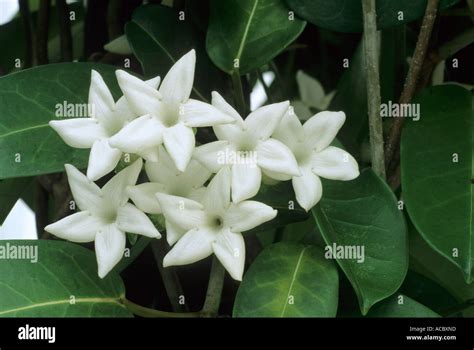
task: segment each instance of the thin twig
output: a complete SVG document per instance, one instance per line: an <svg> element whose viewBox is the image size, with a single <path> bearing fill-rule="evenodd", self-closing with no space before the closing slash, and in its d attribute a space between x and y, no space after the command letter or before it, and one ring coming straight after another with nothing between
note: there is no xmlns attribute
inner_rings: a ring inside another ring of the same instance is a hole
<svg viewBox="0 0 474 350"><path fill-rule="evenodd" d="M242 117L246 117L246 112L247 110L244 96L243 91L242 83L240 75L237 71L234 71L231 76L232 78L234 94L235 101L238 112L240 113Z"/></svg>
<svg viewBox="0 0 474 350"><path fill-rule="evenodd" d="M221 299L224 282L225 274L226 273L225 269L218 259L214 256L213 258L209 282L204 305L201 312L203 317L215 317L218 315Z"/></svg>
<svg viewBox="0 0 474 350"><path fill-rule="evenodd" d="M176 312L184 312L188 311L187 303L181 304L179 299L184 296L184 293L178 276L176 272L175 267L170 267L164 268L162 264L165 256L168 251L167 243L163 240L153 240L151 243L151 247L160 273L167 293L169 299L173 309Z"/></svg>
<svg viewBox="0 0 474 350"><path fill-rule="evenodd" d="M39 65L48 64L48 34L49 26L50 4L50 0L40 0L40 4L38 12L37 21L37 37L36 44L37 64Z"/></svg>
<svg viewBox="0 0 474 350"><path fill-rule="evenodd" d="M121 301L124 306L131 312L136 315L147 318L184 318L199 317L201 316L200 312L185 312L181 313L177 312L170 312L162 311L145 307L137 304L125 298L124 297Z"/></svg>
<svg viewBox="0 0 474 350"><path fill-rule="evenodd" d="M367 78L367 95L368 101L369 129L371 149L371 157L372 167L375 173L379 175L381 178L385 179L385 166L384 162L383 135L382 120L380 116L380 107L381 101L380 92L379 69L379 48L377 34L375 0L362 0L364 24L364 44Z"/></svg>
<svg viewBox="0 0 474 350"><path fill-rule="evenodd" d="M427 6L418 38L413 56L405 82L403 90L399 100L399 104L405 104L411 101L416 90L418 79L426 54L432 30L436 17L439 0L428 0ZM401 117L395 119L391 127L387 140L385 150L385 163L389 166L393 158L395 150L398 149L401 134L401 130L405 119Z"/></svg>
<svg viewBox="0 0 474 350"><path fill-rule="evenodd" d="M29 7L29 0L19 0L19 6L24 36L25 36L26 50L25 61L22 68L28 68L34 65L36 60L35 49L35 33L33 28L33 24Z"/></svg>
<svg viewBox="0 0 474 350"><path fill-rule="evenodd" d="M69 62L73 60L73 49L72 40L71 25L69 17L69 8L65 0L57 0L56 3L59 22L60 38L61 62Z"/></svg>

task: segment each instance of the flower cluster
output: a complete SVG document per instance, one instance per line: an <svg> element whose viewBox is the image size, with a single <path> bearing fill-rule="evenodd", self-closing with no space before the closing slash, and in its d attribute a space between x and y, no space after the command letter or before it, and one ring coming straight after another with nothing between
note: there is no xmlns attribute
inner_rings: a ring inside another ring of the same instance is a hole
<svg viewBox="0 0 474 350"><path fill-rule="evenodd" d="M104 277L122 258L126 244L126 232L157 238L162 237L146 214L159 214L165 217L166 240L173 247L163 260L164 266L189 264L215 254L234 279L242 280L245 258L245 244L241 233L275 218L277 211L263 203L251 200L258 192L263 180L270 179L274 182L291 180L299 204L308 212L322 197L321 177L338 180L351 180L359 175L357 162L346 151L330 145L345 120L344 112L320 112L302 124L288 102L274 103L255 110L244 119L219 93L213 91L211 104L189 98L193 89L195 54L193 49L174 64L161 83L159 76L146 82L120 69L115 73L124 96L115 101L100 74L92 70L89 100L94 112L90 117L51 121L50 125L70 147L91 149L86 176L70 164L65 167L73 196L80 211L46 227L47 231L61 238L76 242L95 242L99 276ZM116 174L100 189L94 182L115 170L124 153L137 155L138 160ZM213 127L217 141L195 147L194 127ZM136 184L144 164L145 173L149 181Z"/></svg>

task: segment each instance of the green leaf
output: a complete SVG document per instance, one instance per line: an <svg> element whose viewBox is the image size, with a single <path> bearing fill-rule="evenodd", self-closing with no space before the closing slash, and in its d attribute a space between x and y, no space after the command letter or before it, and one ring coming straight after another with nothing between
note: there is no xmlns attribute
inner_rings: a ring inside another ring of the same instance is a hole
<svg viewBox="0 0 474 350"><path fill-rule="evenodd" d="M163 78L174 63L194 47L196 51L196 62L195 79L193 91L198 98L204 101L209 100L211 91L216 90L223 91L222 85L226 81L208 58L202 41L190 20L180 20L178 12L172 8L156 5L144 5L135 10L132 17L132 21L126 24L125 29L126 35L133 52L141 63L145 76L149 78L159 75Z"/></svg>
<svg viewBox="0 0 474 350"><path fill-rule="evenodd" d="M386 300L378 305L367 315L368 317L385 318L392 318L413 317L417 318L426 317L433 318L440 317L440 315L428 308L422 304L406 296L401 294ZM401 305L399 301L403 303Z"/></svg>
<svg viewBox="0 0 474 350"><path fill-rule="evenodd" d="M310 22L320 27L340 32L362 32L363 28L362 12L361 1L355 0L285 0L288 5L297 15ZM411 22L423 16L426 8L427 0L376 0L377 21L377 25L379 29ZM440 5L440 9L444 9L451 6L460 0L441 0ZM400 12L403 18L399 20Z"/></svg>
<svg viewBox="0 0 474 350"><path fill-rule="evenodd" d="M317 223L326 243L330 247L352 247L360 249L364 248L364 261L359 263L357 258L347 256L337 261L356 291L361 312L365 315L375 303L393 294L401 285L405 277L408 266L408 253L406 228L402 213L398 210L396 198L388 186L371 170L365 169L357 179L348 182L330 181L323 181L323 197L319 204L312 210Z"/></svg>
<svg viewBox="0 0 474 350"><path fill-rule="evenodd" d="M27 186L31 183L32 179L30 178L13 178L15 179L1 180L0 183L0 226L4 221L17 201L21 196Z"/></svg>
<svg viewBox="0 0 474 350"><path fill-rule="evenodd" d="M111 273L102 280L97 275L97 267L94 252L73 243L48 240L23 241L1 241L0 246L0 254L11 254L7 256L2 255L2 260L0 264L0 317L130 317L131 313L122 305L121 300L125 294L123 282L117 274ZM30 259L12 259L12 252L23 252L23 256ZM35 254L35 250L37 259L31 259Z"/></svg>
<svg viewBox="0 0 474 350"><path fill-rule="evenodd" d="M207 51L214 64L227 73L231 74L235 71L243 75L262 66L280 53L301 34L306 23L297 18L289 19L289 11L281 0L212 0L210 7L210 16L206 42Z"/></svg>
<svg viewBox="0 0 474 350"><path fill-rule="evenodd" d="M474 254L473 238L474 230L472 222L474 197L472 193L473 145L473 115L471 94L460 86L444 85L425 90L414 102L420 104L421 117L418 121L410 120L405 125L401 142L402 188L407 210L414 225L430 246L456 265L463 271L466 281L471 282L473 278L472 274Z"/></svg>
<svg viewBox="0 0 474 350"><path fill-rule="evenodd" d="M37 67L8 75L0 78L0 178L5 178L36 175L62 171L66 162L82 168L87 164L89 150L73 149L66 145L47 123L51 120L56 118L55 114L57 105L65 101L69 104L87 104L91 69L99 71L103 76L108 86L117 98L119 90L114 73L116 67L98 64L79 63L64 63Z"/></svg>
<svg viewBox="0 0 474 350"><path fill-rule="evenodd" d="M236 295L233 313L233 317L334 317L337 311L338 299L338 273L335 264L324 258L323 252L320 248L283 242L266 247L255 260L245 275Z"/></svg>

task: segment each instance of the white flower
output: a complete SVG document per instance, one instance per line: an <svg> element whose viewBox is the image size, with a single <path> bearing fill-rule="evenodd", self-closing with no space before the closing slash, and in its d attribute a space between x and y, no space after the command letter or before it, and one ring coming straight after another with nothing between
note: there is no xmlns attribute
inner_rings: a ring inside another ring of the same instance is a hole
<svg viewBox="0 0 474 350"><path fill-rule="evenodd" d="M121 171L105 184L102 189L84 175L72 165L65 165L70 187L77 206L81 210L57 222L47 226L45 230L60 238L79 243L95 241L95 247L97 258L99 276L103 278L122 258L126 244L126 232L138 234L154 238L161 238L160 234L148 217L133 205L127 202L128 198L125 190L127 186L135 184L142 167L142 160L140 159Z"/></svg>
<svg viewBox="0 0 474 350"><path fill-rule="evenodd" d="M133 111L141 116L130 123L111 139L111 145L131 153L138 153L152 146L157 146L163 143L178 169L184 171L190 160L195 144L193 127L211 126L223 123L233 122L233 119L218 110L209 104L189 98L193 86L195 63L195 51L191 50L173 65L164 79L158 91L139 79L123 71L117 71L116 73L119 84Z"/></svg>
<svg viewBox="0 0 474 350"><path fill-rule="evenodd" d="M189 199L158 193L157 197L166 220L186 231L184 235L164 258L163 266L183 265L190 264L205 258L214 253L232 277L237 280L241 280L244 268L245 256L245 245L241 232L249 230L276 217L277 211L262 203L254 201L245 201L235 204L230 201L230 190L231 174L229 169L225 167L213 178L208 186L200 203Z"/></svg>
<svg viewBox="0 0 474 350"><path fill-rule="evenodd" d="M212 104L226 114L232 116L235 120L234 124L219 125L214 127L214 131L219 141L212 142L196 148L194 157L211 171L216 172L224 166L230 166L232 173L232 201L238 202L252 197L257 194L261 184L262 172L274 174L281 174L287 176L296 176L300 175L296 161L290 150L280 141L270 138L289 106L288 102L275 103L259 108L253 112L244 120L217 92L212 92Z"/></svg>
<svg viewBox="0 0 474 350"><path fill-rule="evenodd" d="M122 155L122 151L109 145L109 139L120 130L125 125L136 117L131 111L126 100L123 96L115 103L113 97L100 74L92 69L91 76L91 83L89 91L89 105L93 108L94 114L89 118L76 118L64 120L53 120L48 123L61 137L69 146L76 148L91 148L87 173L88 178L94 181L100 178L115 169ZM157 158L156 150L150 148L141 150L138 154L146 159L153 160ZM146 84L152 89L156 89L159 85L160 77L148 80Z"/></svg>
<svg viewBox="0 0 474 350"><path fill-rule="evenodd" d="M309 119L302 125L295 113L287 113L272 137L280 140L291 149L297 161L302 177L291 177L298 204L308 212L322 197L322 185L319 177L335 180L352 180L359 175L358 165L354 158L344 150L330 145L337 133L344 123L346 115L342 112L330 112L326 111L318 113ZM289 180L290 178L271 174L279 180Z"/></svg>
<svg viewBox="0 0 474 350"><path fill-rule="evenodd" d="M208 170L195 160L191 160L188 166L184 172L180 172L176 167L164 148L159 145L159 162L145 162L145 168L150 182L128 187L127 192L131 199L139 209L147 213L154 214L158 214L162 213L159 203L155 195L157 192L188 198L198 201L202 198L205 189L204 184L212 174ZM166 222L167 236L167 240L170 245L174 244L185 232L181 231L178 227L174 227L172 223L168 221Z"/></svg>

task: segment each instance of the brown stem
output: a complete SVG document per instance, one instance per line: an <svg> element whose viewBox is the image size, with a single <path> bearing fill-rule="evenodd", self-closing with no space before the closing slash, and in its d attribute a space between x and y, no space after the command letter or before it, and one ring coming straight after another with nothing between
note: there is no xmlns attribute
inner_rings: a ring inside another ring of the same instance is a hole
<svg viewBox="0 0 474 350"><path fill-rule="evenodd" d="M423 20L413 56L405 82L403 90L399 100L400 104L408 103L412 100L417 84L419 76L426 54L432 30L436 17L439 0L428 0L427 6ZM390 130L385 147L385 164L389 166L393 158L396 149L398 149L401 134L401 130L405 119L401 117L395 119Z"/></svg>
<svg viewBox="0 0 474 350"><path fill-rule="evenodd" d="M71 26L69 18L69 8L65 0L57 0L56 3L58 14L60 34L60 39L61 61L64 62L69 62L73 60L73 52L72 39Z"/></svg>
<svg viewBox="0 0 474 350"><path fill-rule="evenodd" d="M50 0L40 0L40 4L38 12L37 27L37 39L36 44L37 64L39 65L48 64L48 31L49 27L50 5Z"/></svg>
<svg viewBox="0 0 474 350"><path fill-rule="evenodd" d="M29 68L35 64L35 42L33 24L29 7L29 3L28 0L19 0L19 6L21 19L22 23L26 46L26 52L24 65L21 67L25 68Z"/></svg>

